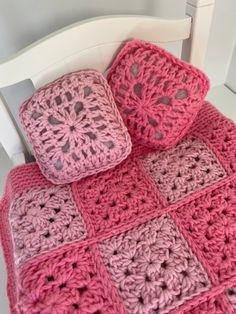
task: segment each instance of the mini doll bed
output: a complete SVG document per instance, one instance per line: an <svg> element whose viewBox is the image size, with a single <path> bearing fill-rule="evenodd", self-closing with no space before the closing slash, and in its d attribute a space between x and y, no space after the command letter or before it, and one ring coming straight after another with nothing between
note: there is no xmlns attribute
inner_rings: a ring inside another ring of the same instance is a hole
<svg viewBox="0 0 236 314"><path fill-rule="evenodd" d="M153 138L140 127L132 122L133 115L121 106L120 113L131 135L132 148L116 165L70 183L54 184L44 176L38 163L24 163L11 170L6 181L5 191L0 203L0 235L7 268L8 278L7 290L12 314L65 314L69 313L92 314L148 313L193 314L204 313L231 314L236 312L236 225L236 126L209 103L204 100L205 88L209 84L204 80L201 106L186 117L188 128L174 133L154 133L155 139L159 141L164 134L168 140L165 147L153 147ZM159 41L166 41L189 38L191 19L187 17L179 22L139 17L109 17L77 25L46 39L4 64L0 65L0 80L4 86L30 76L37 88L70 71L93 66L103 72L119 44L107 40L104 44L104 30L111 24L117 32L106 36L122 41L130 36L151 41L155 38L154 25L165 31L165 37L160 36ZM200 32L202 19L206 19L205 28L210 23L211 1L188 1L188 12L193 18L193 32L191 38L184 45L183 57L189 55L190 61L200 67L203 60L205 38L201 39L203 55L196 53L194 48L198 41L195 36ZM12 141L3 140L3 145L16 164L27 160L26 147L4 106L1 106L2 117L8 117L6 124L1 124L1 132L8 130ZM122 52L109 70L107 79L118 108L121 96L124 105L130 96L125 87L122 92L116 84L119 73L123 73ZM87 36L81 43L81 51L75 55L75 34L88 34L94 30L95 25L99 28L97 40L99 44L88 50L92 36ZM182 87L175 95L175 101L181 101L187 97ZM197 105L198 88L194 87L191 100ZM167 95L158 102L168 106L172 96ZM177 127L179 119L185 118L185 113L175 110ZM136 84L133 92L139 97L143 87ZM155 119L149 117L147 121L152 127L156 127ZM135 81L138 68L136 64L131 70ZM166 93L169 87L163 83L162 88ZM183 75L180 85L187 85ZM52 48L56 48L57 54L52 55ZM69 45L60 46L65 39ZM41 58L38 63L34 62L40 54ZM23 71L12 71L17 66ZM131 81L126 77L125 85ZM164 121L166 127L171 127Z"/></svg>

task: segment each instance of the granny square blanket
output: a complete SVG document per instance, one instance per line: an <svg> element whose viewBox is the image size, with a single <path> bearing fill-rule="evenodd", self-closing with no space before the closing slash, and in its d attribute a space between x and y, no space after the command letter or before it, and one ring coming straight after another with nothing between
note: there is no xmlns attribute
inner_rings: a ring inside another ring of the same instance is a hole
<svg viewBox="0 0 236 314"><path fill-rule="evenodd" d="M4 195L0 204L0 225L1 237L8 273L8 292L12 314L196 314L236 314L236 128L232 121L224 117L209 103L205 102L186 136L172 148L162 152L136 145L128 158L114 168L67 185L56 186L46 180L35 163L24 165L13 169L9 174Z"/></svg>

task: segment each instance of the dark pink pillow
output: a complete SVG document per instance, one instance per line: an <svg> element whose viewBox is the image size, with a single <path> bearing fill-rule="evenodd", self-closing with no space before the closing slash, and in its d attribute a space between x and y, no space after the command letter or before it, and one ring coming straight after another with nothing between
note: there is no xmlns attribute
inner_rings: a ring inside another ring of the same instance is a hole
<svg viewBox="0 0 236 314"><path fill-rule="evenodd" d="M111 88L118 108L127 127L133 139L149 147L159 149L165 149L170 147L177 143L186 133L196 116L202 105L202 102L209 88L209 82L207 78L201 71L190 65L180 60L165 50L155 45L139 41L130 41L125 45L116 58L108 74L108 82Z"/></svg>
<svg viewBox="0 0 236 314"><path fill-rule="evenodd" d="M114 167L127 157L131 150L131 142L130 137L117 109L109 87L102 75L94 71L81 71L66 75L43 87L34 93L32 97L25 101L20 108L20 118L40 168L47 179L56 184L62 184L71 182L82 178Z"/></svg>

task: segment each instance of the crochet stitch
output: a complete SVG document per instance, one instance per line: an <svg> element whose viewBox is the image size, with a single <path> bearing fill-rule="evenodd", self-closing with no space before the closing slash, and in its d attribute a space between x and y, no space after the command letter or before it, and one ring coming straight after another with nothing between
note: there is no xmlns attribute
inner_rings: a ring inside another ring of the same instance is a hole
<svg viewBox="0 0 236 314"><path fill-rule="evenodd" d="M126 306L128 313L167 313L179 306L191 297L198 295L211 287L210 281L206 273L188 247L176 228L173 221L168 216L164 215L159 218L154 219L132 230L105 240L100 246L101 253L104 259L105 264Z"/></svg>
<svg viewBox="0 0 236 314"><path fill-rule="evenodd" d="M211 152L203 142L195 138L188 138L177 145L173 148L167 151L151 153L144 158L144 164L147 170L159 189L165 196L169 203L173 203L191 193L207 186L214 182L218 181L226 176L226 172Z"/></svg>
<svg viewBox="0 0 236 314"><path fill-rule="evenodd" d="M56 186L46 180L35 163L25 165L14 168L9 174L4 195L0 203L0 232L8 273L8 292L12 314L174 314L236 314L236 260L235 256L236 238L236 157L235 153L236 141L236 128L233 122L221 115L213 106L205 102L191 127L183 139L174 147L162 152L135 144L130 156L115 167L73 183L60 186Z"/></svg>
<svg viewBox="0 0 236 314"><path fill-rule="evenodd" d="M9 216L15 245L15 258L16 264L20 263L31 257L38 255L45 251L51 250L67 243L86 238L87 233L83 219L76 209L76 206L73 200L71 192L68 186L55 186L44 189L35 189L19 197L12 202L10 217Z"/></svg>
<svg viewBox="0 0 236 314"><path fill-rule="evenodd" d="M130 137L116 107L109 87L102 75L94 71L81 71L68 74L41 88L22 104L20 110L20 116L24 129L31 144L37 161L43 174L51 181L56 184L62 184L72 182L92 174L112 168L126 158L131 150L131 142Z"/></svg>
<svg viewBox="0 0 236 314"><path fill-rule="evenodd" d="M113 93L117 106L128 129L133 139L151 148L162 149L170 148L175 144L185 135L201 107L204 98L209 88L209 83L207 77L199 70L175 57L165 50L152 44L139 41L129 41L121 50L114 62L108 74L108 81Z"/></svg>

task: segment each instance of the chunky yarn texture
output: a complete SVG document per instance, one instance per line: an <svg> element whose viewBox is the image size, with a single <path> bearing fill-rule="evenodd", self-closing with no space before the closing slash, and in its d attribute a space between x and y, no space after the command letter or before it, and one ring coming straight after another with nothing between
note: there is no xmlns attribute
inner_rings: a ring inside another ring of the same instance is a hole
<svg viewBox="0 0 236 314"><path fill-rule="evenodd" d="M13 169L8 176L5 193L0 203L0 232L8 273L8 292L12 314L231 314L236 313L236 197L236 128L232 121L223 117L210 103L204 103L194 122L184 138L173 147L162 152L139 145L134 145L131 155L116 167L70 184L55 186L42 175L37 164L27 164Z"/></svg>
<svg viewBox="0 0 236 314"><path fill-rule="evenodd" d="M149 147L159 149L164 149L172 147L185 135L202 105L205 96L209 88L209 83L207 77L199 70L177 58L165 50L152 44L139 41L130 41L123 47L113 63L108 75L108 81L113 93L117 106L128 129L133 139Z"/></svg>
<svg viewBox="0 0 236 314"><path fill-rule="evenodd" d="M109 169L118 164L127 157L131 150L131 142L130 137L117 109L109 87L102 75L95 71L79 71L64 76L38 90L27 100L21 105L20 112L21 121L27 136L32 146L36 159L43 174L51 181L56 184L60 184L69 183L95 173Z"/></svg>

